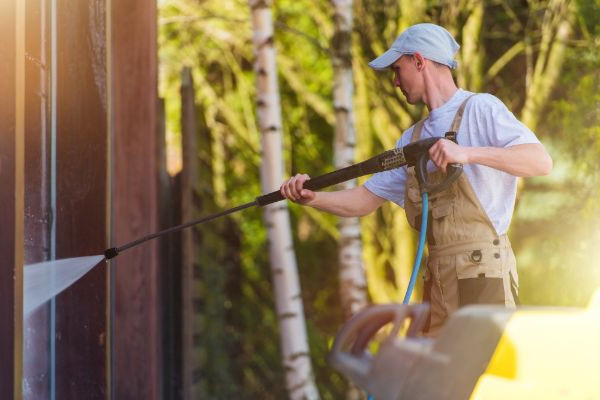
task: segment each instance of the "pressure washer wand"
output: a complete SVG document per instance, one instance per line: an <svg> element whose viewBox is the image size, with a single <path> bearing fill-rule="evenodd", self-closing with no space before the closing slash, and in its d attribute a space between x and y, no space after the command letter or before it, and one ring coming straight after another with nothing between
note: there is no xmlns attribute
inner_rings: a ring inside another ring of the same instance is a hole
<svg viewBox="0 0 600 400"><path fill-rule="evenodd" d="M305 183L304 187L310 190L318 190L372 173L383 171L400 167L407 164L407 162L402 149L392 149L384 152L363 162L338 170L312 178ZM252 202L248 203L217 213L210 215L179 225L145 236L136 240L118 247L109 248L104 253L107 260L115 257L123 251L155 238L174 232L230 214L253 206L265 206L283 200L284 198L280 191L275 191L258 197Z"/></svg>
<svg viewBox="0 0 600 400"><path fill-rule="evenodd" d="M427 161L429 160L428 151L434 143L443 138L434 137L413 142L402 148L398 148L386 151L365 161L310 179L304 184L304 188L311 190L318 190L353 179L366 175L397 168L407 165L415 165L418 179L423 192L431 192L444 189L460 175L462 168L460 164L449 167L449 171L445 180L437 184L430 184L427 180ZM124 245L107 249L104 253L106 259L113 258L123 251L152 239L202 223L254 206L265 206L285 199L279 190L257 197L254 201L214 214L148 235Z"/></svg>
<svg viewBox="0 0 600 400"><path fill-rule="evenodd" d="M176 226L151 234L145 236L134 241L128 243L119 247L108 248L104 253L105 257L107 260L115 257L123 251L155 238L166 235L170 233L182 230L189 227L221 217L259 204L256 200L255 201L238 206L218 213L213 214Z"/></svg>

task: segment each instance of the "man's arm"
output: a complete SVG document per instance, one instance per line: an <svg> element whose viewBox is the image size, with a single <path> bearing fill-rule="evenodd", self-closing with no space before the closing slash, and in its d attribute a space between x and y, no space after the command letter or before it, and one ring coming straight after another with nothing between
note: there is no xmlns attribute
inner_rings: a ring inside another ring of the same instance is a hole
<svg viewBox="0 0 600 400"><path fill-rule="evenodd" d="M504 148L490 147L468 147L460 146L449 140L439 140L429 151L431 160L441 169L445 172L447 164L452 163L459 163L463 164L472 163L483 165L503 171L515 176L522 177L526 177L547 175L551 172L553 164L552 160L542 144L536 143L516 145Z"/></svg>
<svg viewBox="0 0 600 400"><path fill-rule="evenodd" d="M331 192L315 192L303 188L304 183L311 178L305 174L298 174L283 183L280 189L282 195L286 198L302 205L308 205L314 208L342 217L354 217L367 215L379 207L386 200L370 192L370 191L362 186L350 189Z"/></svg>

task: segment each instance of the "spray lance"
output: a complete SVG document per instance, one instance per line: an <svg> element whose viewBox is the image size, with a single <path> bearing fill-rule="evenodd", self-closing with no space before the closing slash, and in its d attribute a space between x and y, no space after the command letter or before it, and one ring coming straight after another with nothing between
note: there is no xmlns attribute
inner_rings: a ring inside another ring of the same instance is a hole
<svg viewBox="0 0 600 400"><path fill-rule="evenodd" d="M386 151L365 161L322 175L313 178L304 183L304 187L310 190L319 190L340 183L366 175L398 168L406 165L415 167L417 178L423 194L444 190L458 178L462 171L462 164L449 164L445 179L438 183L429 183L427 175L427 164L429 160L429 149L442 137L436 137L416 141L402 148L398 148ZM254 206L265 206L285 199L279 190L257 197L254 201L169 228L143 237L118 247L113 247L105 250L104 255L107 260L115 257L122 252L152 239L159 237L239 211ZM455 132L448 132L445 138L456 142Z"/></svg>

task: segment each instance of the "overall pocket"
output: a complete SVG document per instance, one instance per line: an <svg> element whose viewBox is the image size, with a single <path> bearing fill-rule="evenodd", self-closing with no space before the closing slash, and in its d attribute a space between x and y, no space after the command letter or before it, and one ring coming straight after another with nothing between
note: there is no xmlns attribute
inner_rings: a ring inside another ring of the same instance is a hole
<svg viewBox="0 0 600 400"><path fill-rule="evenodd" d="M459 307L471 304L498 304L505 305L506 299L505 282L509 279L508 272L504 270L500 253L495 250L489 249L474 249L474 250L458 254L456 267L458 282Z"/></svg>
<svg viewBox="0 0 600 400"><path fill-rule="evenodd" d="M456 228L454 216L454 208L453 203L450 199L442 198L431 204L431 226L430 228L432 241L429 243L436 244L447 244L456 241Z"/></svg>

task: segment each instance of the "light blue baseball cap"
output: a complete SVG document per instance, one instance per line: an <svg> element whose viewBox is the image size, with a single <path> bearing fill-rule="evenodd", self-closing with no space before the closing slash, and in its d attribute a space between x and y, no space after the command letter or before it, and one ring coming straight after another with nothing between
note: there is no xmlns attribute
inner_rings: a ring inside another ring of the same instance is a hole
<svg viewBox="0 0 600 400"><path fill-rule="evenodd" d="M454 60L454 56L460 47L451 34L444 27L429 23L420 23L412 26L408 28L397 37L390 49L369 63L370 67L377 70L381 70L386 69L390 66L403 55L419 52L424 58L446 65L454 70L457 66L457 61Z"/></svg>

